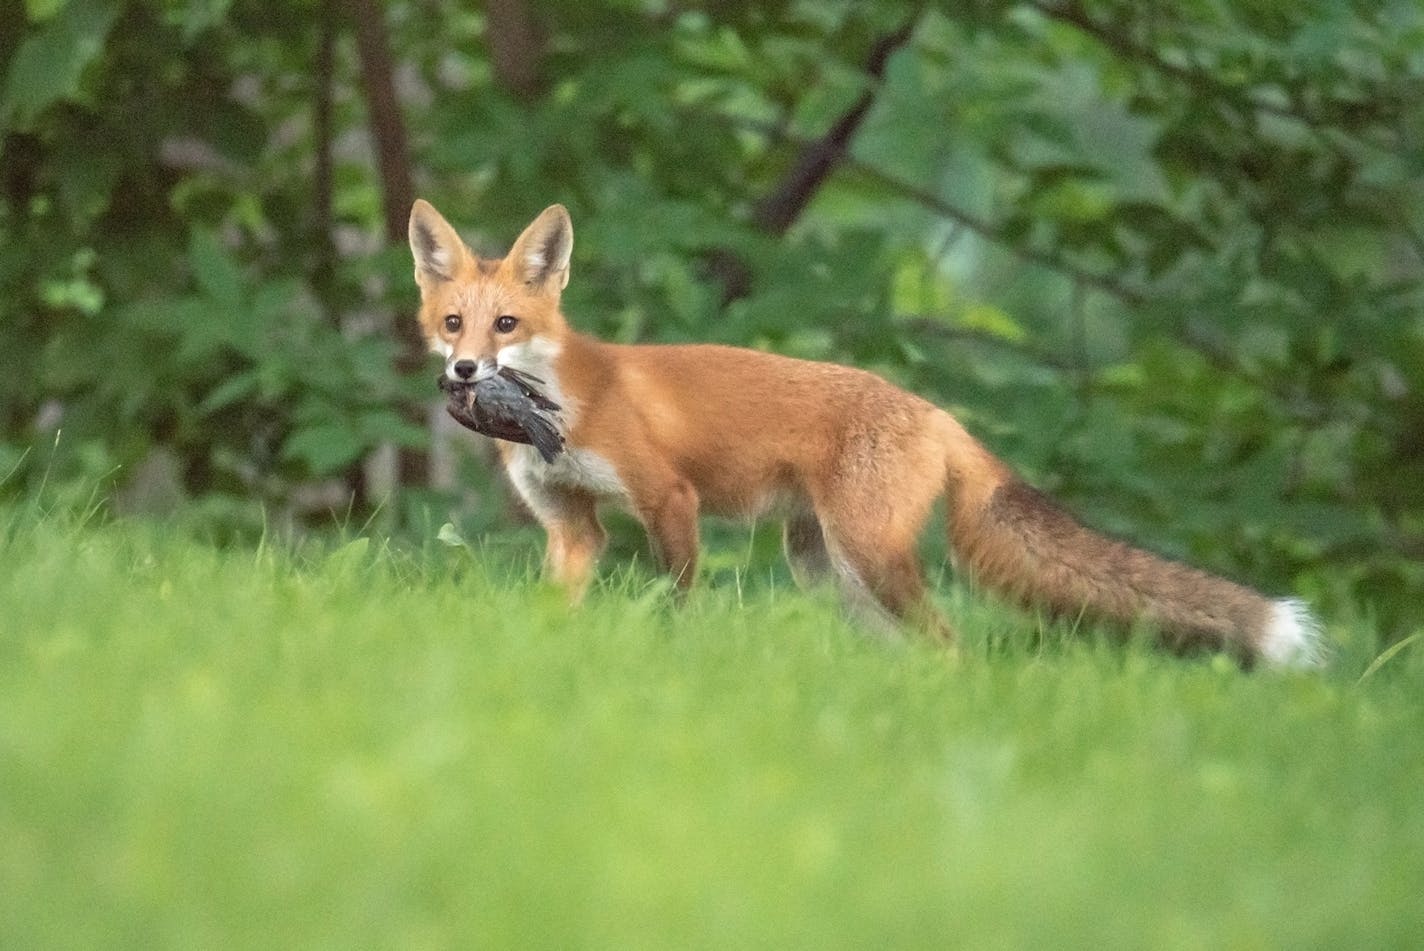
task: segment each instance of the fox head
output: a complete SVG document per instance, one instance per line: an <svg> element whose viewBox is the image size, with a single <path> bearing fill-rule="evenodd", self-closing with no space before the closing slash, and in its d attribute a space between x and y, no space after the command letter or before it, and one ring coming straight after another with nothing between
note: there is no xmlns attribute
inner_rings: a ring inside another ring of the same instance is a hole
<svg viewBox="0 0 1424 951"><path fill-rule="evenodd" d="M563 205L551 205L524 230L504 259L481 259L473 253L435 207L417 198L411 212L408 233L415 264L415 277L421 295L419 322L431 349L445 357L445 374L452 380L471 381L483 378L505 365L537 375L548 372L569 329L559 309L560 294L568 281L573 236L570 217Z"/></svg>

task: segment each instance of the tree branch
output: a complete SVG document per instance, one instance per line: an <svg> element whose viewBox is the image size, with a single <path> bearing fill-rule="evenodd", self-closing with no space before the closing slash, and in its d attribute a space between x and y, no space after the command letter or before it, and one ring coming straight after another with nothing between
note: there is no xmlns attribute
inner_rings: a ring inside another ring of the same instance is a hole
<svg viewBox="0 0 1424 951"><path fill-rule="evenodd" d="M1030 0L1029 5L1048 18L1066 24L1091 37L1122 58L1138 62L1199 92L1228 103L1241 114L1262 113L1301 123L1338 154L1340 147L1323 136L1325 129L1339 123L1317 110L1307 111L1298 100L1287 106L1264 100L1243 87L1226 82L1204 69L1186 66L1164 59L1156 50L1138 43L1120 31L1092 17L1079 0L1055 3L1044 0ZM1329 103L1336 112L1358 112L1367 107L1359 101ZM1369 106L1372 119L1381 119L1380 103L1372 102ZM1398 149L1398 143L1387 144L1376 141L1375 146L1392 151Z"/></svg>
<svg viewBox="0 0 1424 951"><path fill-rule="evenodd" d="M774 190L758 202L753 214L753 221L759 229L773 236L781 236L795 223L826 179L847 154L852 139L874 102L876 88L873 84L864 91L820 139L802 142L797 158ZM896 31L880 38L874 45L863 69L876 84L882 80L889 57L908 42L922 12L917 8Z"/></svg>
<svg viewBox="0 0 1424 951"><path fill-rule="evenodd" d="M903 327L914 335L947 342L989 346L999 350L1017 355L1033 363L1065 373L1078 369L1073 362L1050 353L980 330L950 325L940 318L916 314L902 314L895 317L895 323Z"/></svg>
<svg viewBox="0 0 1424 951"><path fill-rule="evenodd" d="M852 139L871 107L890 56L908 42L921 15L921 8L917 7L897 30L878 39L872 48L864 68L873 82L821 137L814 139L795 139L782 135L779 140L794 142L800 149L791 166L772 191L755 204L752 214L752 223L765 234L780 237L798 220L826 180L845 159ZM747 263L733 252L719 247L708 254L708 269L722 287L723 305L745 296L750 288L751 274Z"/></svg>
<svg viewBox="0 0 1424 951"><path fill-rule="evenodd" d="M951 204L923 187L901 180L859 159L846 155L838 162L840 169L855 173L902 198L915 202L938 216L1007 250L1023 261L1050 269L1128 304L1139 305L1150 296L1149 290L1133 287L1106 275L1087 270L1069 261L1062 254L1021 246L1010 240L999 226ZM710 118L735 128L758 133L777 143L799 143L803 149L814 146L815 141L800 138L780 127L768 122L696 110L696 121L706 121Z"/></svg>
<svg viewBox="0 0 1424 951"><path fill-rule="evenodd" d="M1060 253L1021 246L1009 240L998 226L945 201L935 194L921 187L896 178L861 160L850 158L844 163L846 168L954 223L1007 250L1024 261L1056 271L1078 282L1131 305L1141 304L1148 296L1147 292L1106 275L1087 270L1069 261Z"/></svg>
<svg viewBox="0 0 1424 951"><path fill-rule="evenodd" d="M1154 296L1150 288L1138 288L1106 275L1086 270L1054 252L1022 247L1009 240L996 225L947 202L927 190L896 178L858 159L846 158L841 163L842 168L860 175L906 199L1006 250L1026 262L1055 271L1073 280L1078 288L1092 288L1134 308L1148 303ZM1302 405L1300 396L1285 385L1265 379L1241 364L1235 352L1216 345L1186 327L1171 334L1178 343L1199 354L1217 371L1236 377L1272 395L1286 407L1294 418L1303 422L1318 422L1329 415L1319 404ZM1066 370L1074 368L1070 362L987 337L975 336L980 340L1015 349L1044 365ZM719 116L723 121L754 130L776 139L790 138L790 134L768 124ZM915 328L932 330L936 335L959 334L963 331L938 324L933 327L917 318L907 318Z"/></svg>

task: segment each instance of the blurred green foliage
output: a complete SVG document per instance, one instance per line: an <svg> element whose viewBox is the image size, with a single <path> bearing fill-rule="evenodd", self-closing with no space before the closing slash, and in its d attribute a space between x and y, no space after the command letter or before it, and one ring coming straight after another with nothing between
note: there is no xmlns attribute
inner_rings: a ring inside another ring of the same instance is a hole
<svg viewBox="0 0 1424 951"><path fill-rule="evenodd" d="M1275 590L1295 589L1329 605L1362 599L1394 638L1424 620L1424 62L1424 12L1415 1L1140 4L1117 0L912 5L898 2L528 3L521 83L491 53L513 34L454 0L383 4L415 183L480 248L493 252L550 201L570 206L578 239L566 310L581 329L622 340L717 340L867 366L952 408L995 449L1093 523ZM123 475L160 445L177 454L189 495L281 503L310 480L345 474L378 445L420 446L427 437L401 410L429 387L394 369L401 346L386 314L408 321L414 299L406 250L382 245L382 185L373 170L352 5L314 2L35 0L0 8L0 492L23 493L64 475ZM317 199L322 29L332 30L329 214ZM786 229L769 225L769 204L794 192L793 170L821 147L829 163ZM912 31L875 67L875 49L908 23ZM827 149L832 130L850 122L843 149Z"/></svg>

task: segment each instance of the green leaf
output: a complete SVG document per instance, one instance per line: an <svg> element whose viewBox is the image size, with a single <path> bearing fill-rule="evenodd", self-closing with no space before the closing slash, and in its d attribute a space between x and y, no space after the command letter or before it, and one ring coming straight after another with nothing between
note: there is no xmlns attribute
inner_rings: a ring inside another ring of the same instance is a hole
<svg viewBox="0 0 1424 951"><path fill-rule="evenodd" d="M222 313L212 315L214 319L229 318L241 309L242 295L242 276L241 271L212 233L205 230L194 230L190 238L189 261L195 279L201 291Z"/></svg>
<svg viewBox="0 0 1424 951"><path fill-rule="evenodd" d="M68 4L69 0L25 0L27 18L33 23L39 23L52 17L59 12Z"/></svg>
<svg viewBox="0 0 1424 951"><path fill-rule="evenodd" d="M202 33L219 25L228 14L232 0L188 0L181 4L174 4L168 13L168 19L180 25L185 43L190 43Z"/></svg>
<svg viewBox="0 0 1424 951"><path fill-rule="evenodd" d="M446 522L438 529L437 540L450 547L458 547L469 550L470 546L452 523Z"/></svg>
<svg viewBox="0 0 1424 951"><path fill-rule="evenodd" d="M229 377L211 392L198 406L199 413L206 415L247 397L256 390L260 379L260 374L250 371Z"/></svg>
<svg viewBox="0 0 1424 951"><path fill-rule="evenodd" d="M982 332L990 336L1012 342L1022 342L1026 335L1024 329L1007 312L987 304L977 304L966 308L958 322L961 326Z"/></svg>
<svg viewBox="0 0 1424 951"><path fill-rule="evenodd" d="M358 459L367 446L350 427L337 423L325 423L299 429L286 440L281 453L283 459L303 463L318 475L326 475L337 471Z"/></svg>
<svg viewBox="0 0 1424 951"><path fill-rule="evenodd" d="M1397 642L1377 656L1358 679L1357 684L1362 683L1372 676L1395 656L1413 644L1424 638L1424 630L1414 632L1414 633Z"/></svg>
<svg viewBox="0 0 1424 951"><path fill-rule="evenodd" d="M326 568L329 572L339 575L347 574L365 567L370 546L370 538L362 536L354 539L344 544L329 555L326 561Z"/></svg>
<svg viewBox="0 0 1424 951"><path fill-rule="evenodd" d="M0 127L11 126L27 131L45 110L56 102L77 98L81 80L86 69L101 53L119 7L113 0L73 0L60 6L53 3L32 3L29 9L32 19L43 22L38 29L23 40L13 57L0 100Z"/></svg>
<svg viewBox="0 0 1424 951"><path fill-rule="evenodd" d="M428 441L428 434L425 428L407 421L394 411L387 408L377 408L362 414L359 419L359 431L367 443L391 442L403 446L425 446Z"/></svg>

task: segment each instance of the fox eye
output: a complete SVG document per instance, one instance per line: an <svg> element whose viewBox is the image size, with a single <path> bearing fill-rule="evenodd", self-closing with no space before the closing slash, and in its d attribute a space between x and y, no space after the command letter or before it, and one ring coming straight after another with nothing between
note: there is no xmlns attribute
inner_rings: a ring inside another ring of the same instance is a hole
<svg viewBox="0 0 1424 951"><path fill-rule="evenodd" d="M494 325L497 332L502 333L510 333L518 323L518 318L511 315L502 315L495 320Z"/></svg>
<svg viewBox="0 0 1424 951"><path fill-rule="evenodd" d="M452 314L444 317L444 325L447 332L452 333L457 333L460 329L462 325L462 318L458 315Z"/></svg>

